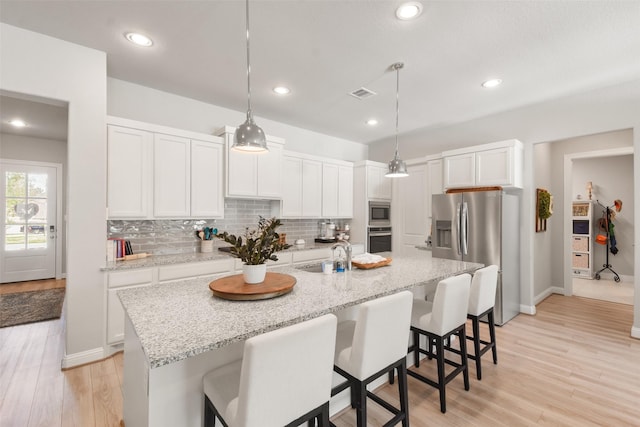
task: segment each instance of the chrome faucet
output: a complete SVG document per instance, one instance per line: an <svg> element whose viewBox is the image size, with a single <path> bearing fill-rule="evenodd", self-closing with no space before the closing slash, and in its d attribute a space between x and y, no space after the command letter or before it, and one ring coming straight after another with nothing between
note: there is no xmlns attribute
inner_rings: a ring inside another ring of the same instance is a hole
<svg viewBox="0 0 640 427"><path fill-rule="evenodd" d="M345 270L350 272L352 269L352 247L350 243L346 240L338 240L331 248L334 254L337 248L341 248L344 252L346 257L346 261ZM334 258L335 260L335 255Z"/></svg>

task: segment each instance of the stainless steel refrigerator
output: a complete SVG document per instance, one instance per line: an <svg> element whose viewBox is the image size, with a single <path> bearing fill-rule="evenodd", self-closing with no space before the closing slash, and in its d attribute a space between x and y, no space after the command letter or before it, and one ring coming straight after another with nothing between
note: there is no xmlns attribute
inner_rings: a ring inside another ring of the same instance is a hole
<svg viewBox="0 0 640 427"><path fill-rule="evenodd" d="M520 233L519 196L506 194L501 191L478 191L449 194L434 195L432 199L432 218L434 230L432 257L461 260L480 263L487 265L496 264L499 270L495 310L495 324L502 325L519 313L520 303Z"/></svg>

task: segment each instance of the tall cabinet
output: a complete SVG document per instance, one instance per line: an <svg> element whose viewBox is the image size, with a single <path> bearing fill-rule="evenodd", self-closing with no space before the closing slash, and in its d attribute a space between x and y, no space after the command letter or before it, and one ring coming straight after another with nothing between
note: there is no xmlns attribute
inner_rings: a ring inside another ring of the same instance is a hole
<svg viewBox="0 0 640 427"><path fill-rule="evenodd" d="M574 201L572 204L572 250L571 258L572 266L572 276L581 278L593 279L594 272L593 263L594 221L594 201Z"/></svg>

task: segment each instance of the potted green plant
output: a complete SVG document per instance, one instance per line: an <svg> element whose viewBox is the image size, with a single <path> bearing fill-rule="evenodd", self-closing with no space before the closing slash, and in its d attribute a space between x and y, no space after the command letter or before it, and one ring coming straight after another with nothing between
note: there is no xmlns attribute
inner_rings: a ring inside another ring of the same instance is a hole
<svg viewBox="0 0 640 427"><path fill-rule="evenodd" d="M230 252L233 256L240 258L244 263L243 268L245 283L251 284L255 284L263 282L266 275L266 260L278 261L275 252L288 248L290 246L280 240L280 236L275 229L281 225L281 220L275 218L267 219L260 215L257 230L251 230L247 227L243 236L237 236L225 232L217 235L217 237L232 245Z"/></svg>

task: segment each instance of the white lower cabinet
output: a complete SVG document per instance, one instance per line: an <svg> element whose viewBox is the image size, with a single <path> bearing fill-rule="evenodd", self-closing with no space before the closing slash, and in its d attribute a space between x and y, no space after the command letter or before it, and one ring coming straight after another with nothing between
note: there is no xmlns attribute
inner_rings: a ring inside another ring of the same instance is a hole
<svg viewBox="0 0 640 427"><path fill-rule="evenodd" d="M154 283L154 268L133 270L109 273L107 277L107 304L106 339L108 344L113 345L122 343L124 339L124 325L125 315L124 310L116 293L121 290L139 287L148 286Z"/></svg>

